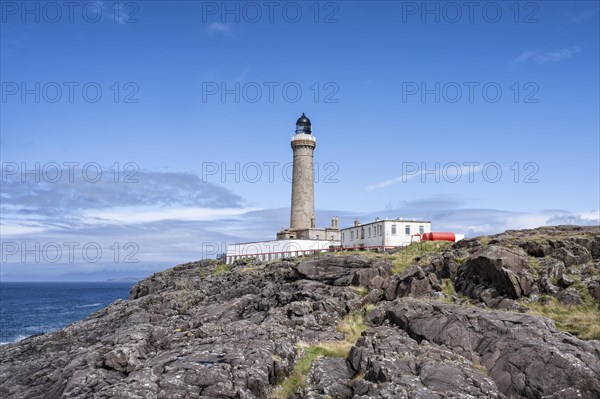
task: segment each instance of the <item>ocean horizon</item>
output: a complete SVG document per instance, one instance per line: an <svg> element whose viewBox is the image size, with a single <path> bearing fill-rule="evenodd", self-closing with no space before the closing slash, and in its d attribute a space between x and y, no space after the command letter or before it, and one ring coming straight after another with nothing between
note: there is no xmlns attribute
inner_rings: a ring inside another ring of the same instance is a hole
<svg viewBox="0 0 600 399"><path fill-rule="evenodd" d="M121 299L127 299L131 288L136 282L0 282L0 345L4 345L21 340L33 335L46 333L58 330L74 322L82 320L98 310L104 308L116 300Z"/></svg>

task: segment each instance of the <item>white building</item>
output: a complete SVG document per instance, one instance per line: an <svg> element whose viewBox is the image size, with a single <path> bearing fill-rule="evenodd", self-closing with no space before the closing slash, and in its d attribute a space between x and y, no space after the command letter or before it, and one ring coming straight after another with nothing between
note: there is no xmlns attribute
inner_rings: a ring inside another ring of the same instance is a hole
<svg viewBox="0 0 600 399"><path fill-rule="evenodd" d="M260 261L267 261L297 256L310 255L320 252L325 252L335 246L339 247L339 241L291 239L289 240L279 240L252 242L227 245L226 263L231 264L239 259L248 257L255 258Z"/></svg>
<svg viewBox="0 0 600 399"><path fill-rule="evenodd" d="M412 242L420 241L420 235L431 232L431 221L403 220L404 219L383 220L377 219L373 222L364 224L360 224L357 219L352 227L345 228L341 230L341 244L342 248L395 247L408 245Z"/></svg>

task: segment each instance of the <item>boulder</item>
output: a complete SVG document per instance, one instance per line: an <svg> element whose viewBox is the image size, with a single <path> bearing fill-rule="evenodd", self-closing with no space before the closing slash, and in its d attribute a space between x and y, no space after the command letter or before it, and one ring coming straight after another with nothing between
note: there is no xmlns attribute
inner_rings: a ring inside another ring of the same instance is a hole
<svg viewBox="0 0 600 399"><path fill-rule="evenodd" d="M550 257L546 257L539 260L538 262L540 266L540 274L546 276L550 278L557 278L561 275L566 273L566 268L564 262Z"/></svg>
<svg viewBox="0 0 600 399"><path fill-rule="evenodd" d="M494 288L500 295L515 299L528 295L533 292L533 271L529 263L528 257L522 249L514 249L490 245L481 248L473 253L459 271L455 286L457 291L474 299L478 299L477 293L486 288Z"/></svg>
<svg viewBox="0 0 600 399"><path fill-rule="evenodd" d="M562 288L567 288L571 286L575 282L574 279L565 274L561 274L558 280L558 285Z"/></svg>
<svg viewBox="0 0 600 399"><path fill-rule="evenodd" d="M346 359L342 358L328 357L330 358L321 358L315 361L309 375L309 383L311 387L307 393L307 398L312 393L317 393L323 395L328 395L333 398L345 399L353 397L353 389L349 386L348 381L353 377L354 373L347 364Z"/></svg>
<svg viewBox="0 0 600 399"><path fill-rule="evenodd" d="M593 299L600 301L600 279L595 279L587 282L587 284L588 290Z"/></svg>
<svg viewBox="0 0 600 399"><path fill-rule="evenodd" d="M583 303L580 293L574 288L567 288L567 289L559 291L556 296L560 302L566 305L579 305Z"/></svg>
<svg viewBox="0 0 600 399"><path fill-rule="evenodd" d="M412 265L398 276L391 280L385 291L385 299L389 301L399 297L410 296L415 297L431 295L434 291L441 291L441 286L435 274L425 272L419 265Z"/></svg>

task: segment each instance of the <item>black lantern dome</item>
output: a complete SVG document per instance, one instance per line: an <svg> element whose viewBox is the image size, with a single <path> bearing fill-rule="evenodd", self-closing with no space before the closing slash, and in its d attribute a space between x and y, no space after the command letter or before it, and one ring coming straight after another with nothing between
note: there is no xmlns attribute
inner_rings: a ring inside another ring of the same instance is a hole
<svg viewBox="0 0 600 399"><path fill-rule="evenodd" d="M296 125L296 134L302 133L307 134L311 134L311 123L304 113L303 113L301 117L297 120Z"/></svg>

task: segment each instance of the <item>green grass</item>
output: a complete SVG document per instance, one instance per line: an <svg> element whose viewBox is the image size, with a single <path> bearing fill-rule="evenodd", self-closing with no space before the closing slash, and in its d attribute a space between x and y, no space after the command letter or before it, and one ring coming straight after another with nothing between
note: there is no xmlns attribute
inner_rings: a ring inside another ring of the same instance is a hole
<svg viewBox="0 0 600 399"><path fill-rule="evenodd" d="M303 344L298 345L299 349L304 351L303 355L296 363L293 370L287 378L281 382L277 388L272 393L271 398L276 399L286 399L290 397L299 390L306 386L306 377L311 368L314 361L322 357L347 357L348 351L344 345L345 341L340 341L338 346L333 343L322 343L309 345Z"/></svg>
<svg viewBox="0 0 600 399"><path fill-rule="evenodd" d="M369 292L368 288L367 288L363 286L350 286L349 288L358 293L361 297L365 297L367 296Z"/></svg>
<svg viewBox="0 0 600 399"><path fill-rule="evenodd" d="M223 274L231 271L231 266L224 264L218 264L215 269L212 273L213 276L219 276Z"/></svg>
<svg viewBox="0 0 600 399"><path fill-rule="evenodd" d="M535 272L538 278L541 270L541 267L539 261L539 259L533 256L529 256L529 263L532 268Z"/></svg>
<svg viewBox="0 0 600 399"><path fill-rule="evenodd" d="M297 360L292 371L289 376L280 383L271 393L270 397L273 399L288 399L300 390L306 387L306 377L311 368L314 361L322 357L333 357L346 358L350 350L360 335L367 327L364 323L363 318L357 311L349 314L337 324L337 331L343 333L345 337L343 341L328 341L309 344L301 342L297 343L297 349L303 353L301 357Z"/></svg>
<svg viewBox="0 0 600 399"><path fill-rule="evenodd" d="M442 293L449 296L456 294L455 288L451 279L443 279L442 282Z"/></svg>
<svg viewBox="0 0 600 399"><path fill-rule="evenodd" d="M376 305L372 304L367 304L363 306L363 308L365 312L365 314L367 314L374 310L376 307Z"/></svg>
<svg viewBox="0 0 600 399"><path fill-rule="evenodd" d="M392 270L394 274L400 274L412 264L425 264L430 262L434 257L439 255L452 243L448 241L424 241L417 243L413 243L392 256L395 258L392 262ZM417 262L416 258L420 258Z"/></svg>
<svg viewBox="0 0 600 399"><path fill-rule="evenodd" d="M443 296L438 297L437 300L442 302L449 303L454 303L454 299L451 297L454 295L460 298L462 295L456 293L455 288L451 279L442 279L441 282Z"/></svg>
<svg viewBox="0 0 600 399"><path fill-rule="evenodd" d="M377 250L369 249L351 249L347 250L331 252L328 252L327 255L338 256L359 255L368 258L390 259L395 259L395 255L386 254L385 252L381 252Z"/></svg>
<svg viewBox="0 0 600 399"><path fill-rule="evenodd" d="M543 295L537 303L529 303L523 302L522 305L530 309L532 313L549 318L555 321L557 328L570 333L582 339L591 340L600 340L600 313L597 302L592 299L585 288L585 292L581 292L584 303L580 305L565 305L559 302L557 298L547 295Z"/></svg>
<svg viewBox="0 0 600 399"><path fill-rule="evenodd" d="M357 340L360 336L362 332L367 329L367 326L365 325L363 316L358 312L352 312L339 322L337 326L337 331L343 333L345 336L345 341L353 345L355 344Z"/></svg>
<svg viewBox="0 0 600 399"><path fill-rule="evenodd" d="M472 367L479 372L487 377L489 377L489 372L487 368L483 365L477 361L473 361L472 363Z"/></svg>
<svg viewBox="0 0 600 399"><path fill-rule="evenodd" d="M251 266L247 266L240 269L240 272L249 272L253 271L262 270L268 265L274 262L272 261L268 263L262 263L255 265Z"/></svg>
<svg viewBox="0 0 600 399"><path fill-rule="evenodd" d="M482 245L488 245L491 240L492 239L488 236L481 236L476 238L481 242Z"/></svg>

